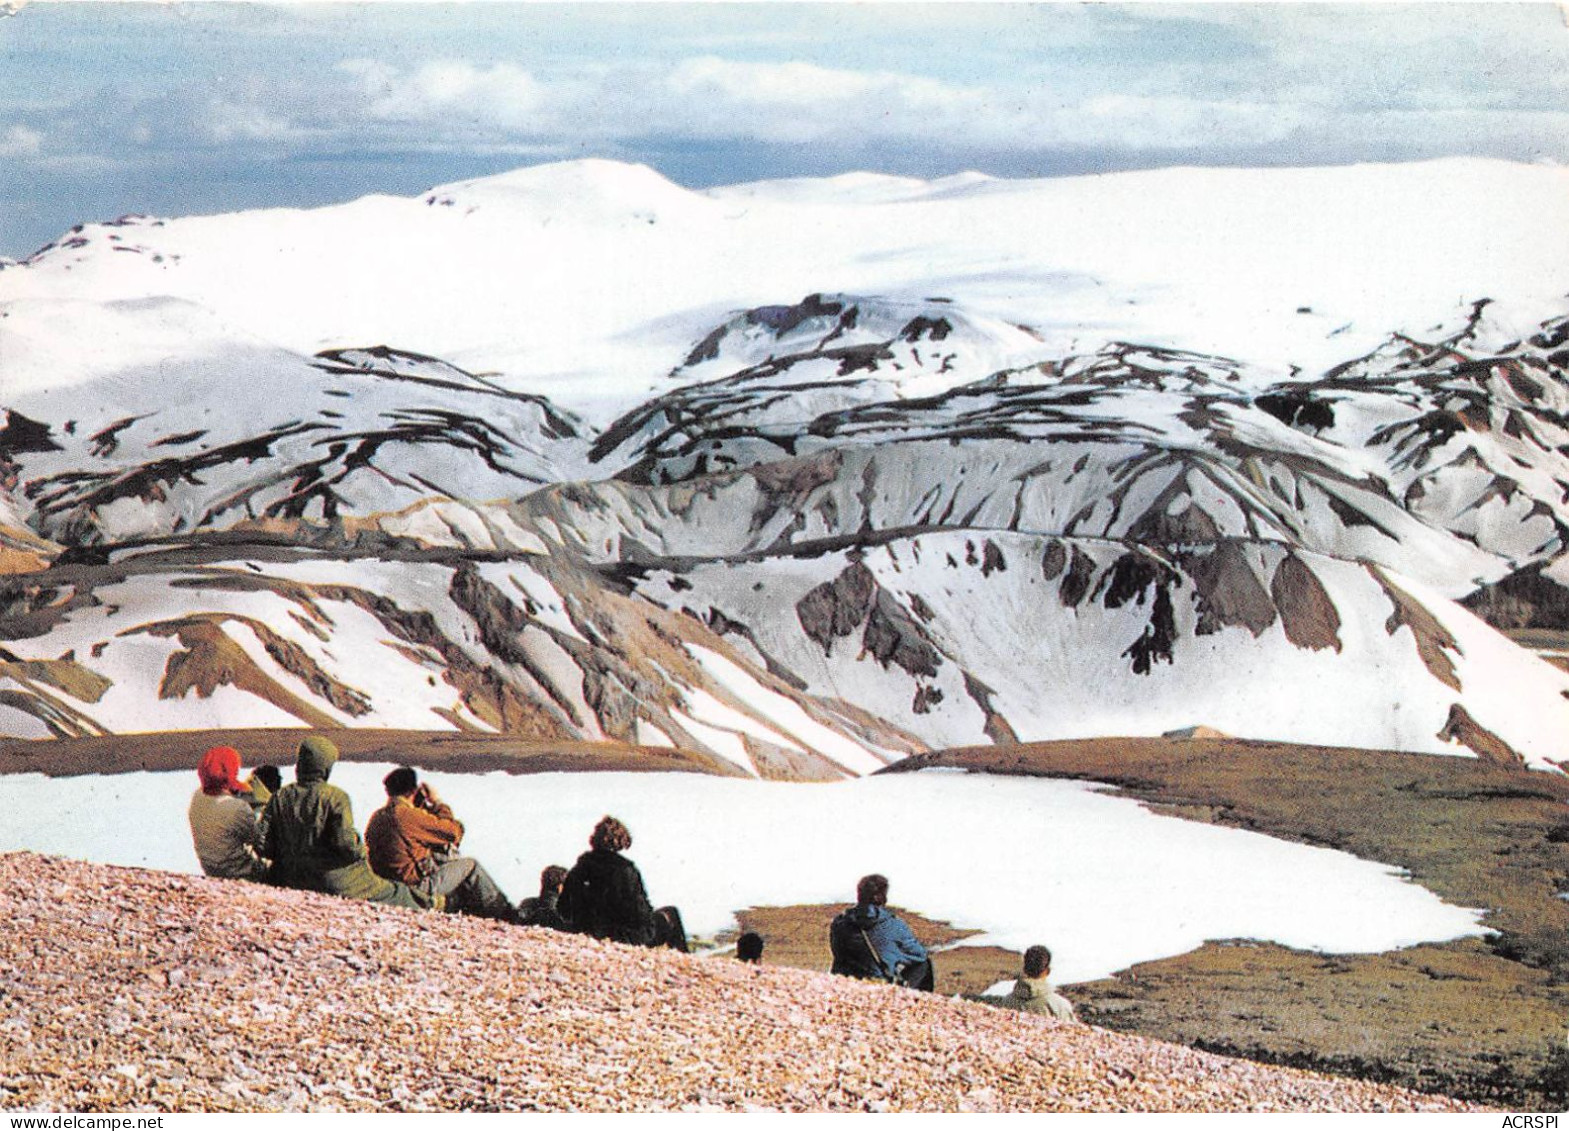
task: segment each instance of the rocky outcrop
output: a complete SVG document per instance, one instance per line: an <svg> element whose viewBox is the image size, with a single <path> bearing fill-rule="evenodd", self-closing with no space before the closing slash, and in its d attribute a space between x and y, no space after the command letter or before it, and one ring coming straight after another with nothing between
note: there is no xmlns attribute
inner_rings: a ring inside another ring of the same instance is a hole
<svg viewBox="0 0 1569 1131"><path fill-rule="evenodd" d="M1462 705L1454 704L1439 735L1441 739L1458 743L1470 749L1482 760L1496 764L1515 767L1524 767L1525 759L1498 736L1478 723Z"/></svg>

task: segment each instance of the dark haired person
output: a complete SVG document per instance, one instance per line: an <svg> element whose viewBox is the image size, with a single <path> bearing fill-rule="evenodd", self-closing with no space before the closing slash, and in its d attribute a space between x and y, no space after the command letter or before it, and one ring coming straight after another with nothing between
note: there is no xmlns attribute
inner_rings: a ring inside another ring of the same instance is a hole
<svg viewBox="0 0 1569 1131"><path fill-rule="evenodd" d="M559 899L568 872L564 867L552 864L543 869L540 879L540 891L538 896L526 898L519 904L517 916L519 924L527 926L538 926L561 931L572 929L559 911Z"/></svg>
<svg viewBox="0 0 1569 1131"><path fill-rule="evenodd" d="M622 853L632 845L631 833L622 822L610 815L603 817L590 836L590 850L581 855L565 879L557 907L576 932L607 940L648 947L666 946L686 953L689 948L680 914L676 907L651 908L639 870Z"/></svg>
<svg viewBox="0 0 1569 1131"><path fill-rule="evenodd" d="M351 802L346 792L327 781L339 755L333 742L315 734L301 741L296 761L296 779L273 795L262 816L263 855L273 860L269 880L277 885L412 908L426 908L433 904L429 896L374 874L368 863L365 846L354 824Z"/></svg>
<svg viewBox="0 0 1569 1131"><path fill-rule="evenodd" d="M386 879L401 882L431 897L441 897L446 911L509 921L515 920L515 909L477 860L455 854L464 834L464 826L428 783L421 783L412 767L402 766L387 774L383 782L389 801L368 820L365 837L371 869Z"/></svg>
<svg viewBox="0 0 1569 1131"><path fill-rule="evenodd" d="M739 961L749 964L760 965L764 949L764 940L761 935L755 932L748 931L739 937L736 944L736 956Z"/></svg>
<svg viewBox="0 0 1569 1131"><path fill-rule="evenodd" d="M264 808L270 797L282 788L281 771L277 766L266 765L255 768L247 782L252 795L251 804L259 811Z"/></svg>
<svg viewBox="0 0 1569 1131"><path fill-rule="evenodd" d="M1049 979L1052 957L1051 952L1045 945L1033 945L1024 952L1022 974L1007 997L999 1003L1022 1011L1049 1015L1059 1020L1077 1021L1074 1008L1068 1000L1056 992Z"/></svg>
<svg viewBox="0 0 1569 1131"><path fill-rule="evenodd" d="M889 881L879 873L862 877L857 886L857 904L836 916L830 925L829 940L833 958L831 972L864 979L889 981L927 991L934 990L935 974L929 954L903 921L886 909Z"/></svg>

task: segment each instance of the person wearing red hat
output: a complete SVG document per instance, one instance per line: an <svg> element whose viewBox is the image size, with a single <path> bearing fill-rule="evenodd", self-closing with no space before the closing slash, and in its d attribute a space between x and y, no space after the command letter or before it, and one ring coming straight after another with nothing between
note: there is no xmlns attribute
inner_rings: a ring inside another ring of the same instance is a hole
<svg viewBox="0 0 1569 1131"><path fill-rule="evenodd" d="M230 746L215 746L203 755L197 768L200 786L192 798L188 813L195 851L204 873L209 876L260 881L266 878L270 864L260 855L261 837L256 811L251 801L253 787L239 780L240 754Z"/></svg>

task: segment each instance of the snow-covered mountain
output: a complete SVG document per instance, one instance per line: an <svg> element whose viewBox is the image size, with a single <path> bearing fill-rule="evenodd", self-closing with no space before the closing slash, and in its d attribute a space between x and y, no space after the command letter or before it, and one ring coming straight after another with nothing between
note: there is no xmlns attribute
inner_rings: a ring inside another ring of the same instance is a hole
<svg viewBox="0 0 1569 1131"><path fill-rule="evenodd" d="M979 318L1030 327L1043 338L1042 356L1086 355L1116 340L1155 344L1313 374L1369 351L1395 331L1424 337L1435 323L1461 321L1470 303L1486 296L1516 337L1560 311L1569 283L1569 171L1474 158L1412 164L1293 170L1173 169L1099 176L1013 181L970 176L931 181L864 176L687 191L640 166L593 160L548 165L435 189L417 198L368 197L342 206L169 219L133 217L82 226L0 275L0 302L35 296L97 303L168 295L199 304L246 333L306 356L328 349L385 343L498 377L600 422L672 387L669 371L733 312L795 301L812 293L878 295L909 302L948 297Z"/></svg>
<svg viewBox="0 0 1569 1131"><path fill-rule="evenodd" d="M507 498L571 476L580 461L579 424L539 397L509 390L435 359L381 347L332 350L310 359L229 330L203 309L183 300L143 299L96 305L52 301L15 303L6 309L6 427L0 443L25 454L28 473L19 493L38 533L68 544L110 542L276 519L326 519L399 510L434 496L461 500ZM60 356L61 343L102 337L126 346L112 364L75 363Z"/></svg>
<svg viewBox="0 0 1569 1131"><path fill-rule="evenodd" d="M0 274L0 567L0 730L23 736L219 725L314 724L476 728L687 746L743 772L796 778L864 772L922 746L1212 727L1238 736L1463 754L1548 766L1569 718L1569 675L1509 641L1457 602L1506 627L1569 628L1569 173L1494 161L1327 170L1181 170L1052 181L847 177L688 192L641 168L585 161L328 209L88 225Z"/></svg>

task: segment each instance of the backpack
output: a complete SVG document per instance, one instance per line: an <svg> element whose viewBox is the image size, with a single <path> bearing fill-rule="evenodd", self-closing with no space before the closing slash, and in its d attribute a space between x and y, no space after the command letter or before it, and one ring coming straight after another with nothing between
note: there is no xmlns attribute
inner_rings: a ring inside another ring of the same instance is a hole
<svg viewBox="0 0 1569 1131"><path fill-rule="evenodd" d="M831 973L869 980L891 981L863 923L855 917L853 908L837 914L830 926L829 938L832 960Z"/></svg>

